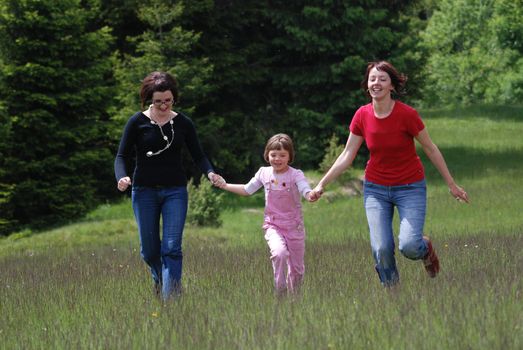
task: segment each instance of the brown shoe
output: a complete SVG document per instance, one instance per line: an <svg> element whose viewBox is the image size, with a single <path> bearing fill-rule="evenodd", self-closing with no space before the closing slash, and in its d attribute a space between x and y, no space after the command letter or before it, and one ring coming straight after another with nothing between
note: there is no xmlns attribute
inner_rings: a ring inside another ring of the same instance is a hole
<svg viewBox="0 0 523 350"><path fill-rule="evenodd" d="M423 258L423 262L425 269L431 278L434 278L439 272L440 268L439 264L439 260L430 240L429 237L425 236L424 235L423 239L427 242L428 250L427 255Z"/></svg>

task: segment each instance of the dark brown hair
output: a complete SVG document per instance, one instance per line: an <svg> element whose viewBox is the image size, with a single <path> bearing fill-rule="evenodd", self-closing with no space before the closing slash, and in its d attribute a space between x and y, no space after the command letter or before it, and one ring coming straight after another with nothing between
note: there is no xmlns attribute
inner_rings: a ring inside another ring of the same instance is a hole
<svg viewBox="0 0 523 350"><path fill-rule="evenodd" d="M399 96L404 96L406 93L406 84L408 77L404 74L399 72L392 64L387 61L379 61L369 62L367 65L365 76L361 83L361 87L365 92L368 98L372 98L371 97L367 89L368 80L370 72L374 67L379 71L385 72L389 75L392 84L394 88L394 93Z"/></svg>
<svg viewBox="0 0 523 350"><path fill-rule="evenodd" d="M264 156L265 162L269 162L268 155L270 151L275 150L286 150L289 154L289 165L294 159L294 148L292 139L286 134L280 133L271 137L268 141L265 147Z"/></svg>
<svg viewBox="0 0 523 350"><path fill-rule="evenodd" d="M142 109L145 109L145 106L151 103L154 92L164 92L169 90L173 95L173 104L178 101L178 89L176 79L170 74L165 72L155 71L148 75L143 79L140 91L141 103Z"/></svg>

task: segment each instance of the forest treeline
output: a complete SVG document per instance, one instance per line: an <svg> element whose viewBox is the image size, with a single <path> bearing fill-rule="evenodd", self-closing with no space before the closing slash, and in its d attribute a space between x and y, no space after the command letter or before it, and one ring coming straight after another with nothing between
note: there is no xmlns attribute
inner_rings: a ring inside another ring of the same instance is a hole
<svg viewBox="0 0 523 350"><path fill-rule="evenodd" d="M0 234L6 235L22 228L41 228L66 222L79 217L97 205L118 196L113 173L113 162L119 138L127 118L140 108L138 93L141 79L152 70L169 71L178 78L181 94L176 109L186 112L195 122L203 147L216 168L229 180L245 180L262 162L262 149L267 137L277 132L286 132L296 140L298 166L305 169L318 168L332 134L343 140L352 115L358 106L366 102L360 83L368 60L388 59L409 77L407 102L419 107L477 104L516 104L523 98L523 0L387 0L383 1L289 0L189 0L185 1L129 0L0 0ZM200 176L187 159L189 174L194 177Z"/></svg>

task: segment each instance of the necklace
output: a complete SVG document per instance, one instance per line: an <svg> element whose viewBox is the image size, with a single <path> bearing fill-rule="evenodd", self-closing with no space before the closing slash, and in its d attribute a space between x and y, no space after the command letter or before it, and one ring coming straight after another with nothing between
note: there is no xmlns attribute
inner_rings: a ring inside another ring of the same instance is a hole
<svg viewBox="0 0 523 350"><path fill-rule="evenodd" d="M162 149L155 152L149 150L146 154L147 157L151 157L159 154L166 150L170 147L174 140L174 131L173 122L174 124L172 117L169 121L171 132L171 140L165 135L163 131L162 126L154 120L152 118L152 114L149 115L151 115L150 120L151 118L150 123L159 127L162 137L166 142L166 146Z"/></svg>

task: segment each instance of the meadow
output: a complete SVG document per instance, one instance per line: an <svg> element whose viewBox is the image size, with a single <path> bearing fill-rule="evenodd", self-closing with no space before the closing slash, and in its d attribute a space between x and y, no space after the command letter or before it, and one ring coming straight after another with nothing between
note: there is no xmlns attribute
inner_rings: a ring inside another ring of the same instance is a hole
<svg viewBox="0 0 523 350"><path fill-rule="evenodd" d="M469 206L456 202L435 169L420 152L426 168L428 188L428 211L425 231L432 239L440 257L442 272L434 279L428 278L420 262L410 261L396 253L402 282L393 291L382 288L374 271L361 195L345 197L340 183L327 188L337 196L316 203L303 203L307 231L306 272L303 290L298 296L277 299L272 292L272 273L268 252L261 229L263 199L262 194L247 198L227 194L222 226L207 228L186 226L184 240L184 292L178 300L164 304L154 297L148 272L139 255L139 244L129 200L101 206L81 221L40 233L23 231L0 240L0 349L147 349L160 348L189 349L523 349L523 343L523 158L523 107L477 107L464 109L426 110L422 114L430 134L443 153L457 182L467 190L471 199ZM306 172L313 183L322 175L317 172Z"/></svg>

